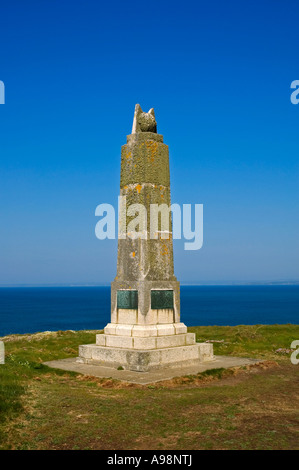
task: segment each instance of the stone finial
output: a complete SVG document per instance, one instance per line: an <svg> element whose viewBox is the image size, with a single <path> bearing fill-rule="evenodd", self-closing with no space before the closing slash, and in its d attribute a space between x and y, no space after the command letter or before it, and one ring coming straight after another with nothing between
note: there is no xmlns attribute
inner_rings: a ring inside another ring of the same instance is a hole
<svg viewBox="0 0 299 470"><path fill-rule="evenodd" d="M133 134L141 132L150 132L157 133L157 124L155 118L154 110L155 109L151 108L148 113L142 111L140 104L136 104L135 108L133 124L132 130L132 134Z"/></svg>

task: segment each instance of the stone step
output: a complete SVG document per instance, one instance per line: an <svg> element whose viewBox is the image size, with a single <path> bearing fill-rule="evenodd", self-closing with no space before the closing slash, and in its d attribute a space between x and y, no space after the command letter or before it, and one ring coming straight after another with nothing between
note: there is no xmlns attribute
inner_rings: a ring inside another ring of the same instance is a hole
<svg viewBox="0 0 299 470"><path fill-rule="evenodd" d="M83 363L96 364L115 368L122 367L127 370L146 371L157 369L164 367L176 367L195 366L202 362L210 361L214 360L213 351L213 345L208 343L197 343L192 345L169 348L165 348L149 350L141 350L94 345L83 345L79 346L79 357L77 361Z"/></svg>
<svg viewBox="0 0 299 470"><path fill-rule="evenodd" d="M103 332L107 335L127 336L140 337L165 336L172 335L187 333L187 326L183 323L180 322L176 323L155 324L145 325L128 324L116 323L108 323Z"/></svg>
<svg viewBox="0 0 299 470"><path fill-rule="evenodd" d="M155 337L157 336L149 337L138 337L126 336L112 335L100 334L96 335L96 344L100 346L113 347L120 348L149 350L163 348L176 347L195 344L195 333L185 333L181 334L174 335Z"/></svg>

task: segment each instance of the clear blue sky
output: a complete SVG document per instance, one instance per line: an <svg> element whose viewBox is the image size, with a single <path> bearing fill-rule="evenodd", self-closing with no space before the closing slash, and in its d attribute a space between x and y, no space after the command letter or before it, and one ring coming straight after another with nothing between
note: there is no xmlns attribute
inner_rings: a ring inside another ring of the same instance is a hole
<svg viewBox="0 0 299 470"><path fill-rule="evenodd" d="M261 0L248 2L232 1L192 1L106 2L86 0L16 1L1 3L0 30L0 78L6 85L6 105L0 105L0 194L1 220L0 245L0 284L107 283L114 279L116 268L116 241L98 241L94 235L96 205L104 202L116 204L119 190L120 149L131 129L135 103L140 103L143 109L155 108L158 127L170 149L172 202L204 204L204 247L197 252L184 251L182 241L175 242L175 272L181 282L237 282L299 279L299 189L299 107L290 103L290 83L299 78L299 51L298 1Z"/></svg>

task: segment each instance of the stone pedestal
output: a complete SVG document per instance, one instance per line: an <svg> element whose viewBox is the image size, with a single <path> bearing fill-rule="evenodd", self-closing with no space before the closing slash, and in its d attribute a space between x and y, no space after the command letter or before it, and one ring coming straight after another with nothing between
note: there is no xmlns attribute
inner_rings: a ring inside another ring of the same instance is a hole
<svg viewBox="0 0 299 470"><path fill-rule="evenodd" d="M153 109L144 114L139 105L136 104L132 134L127 137L127 144L122 147L121 158L121 171L120 194L125 202L121 210L118 246L117 275L111 286L111 322L104 328L104 334L96 335L96 344L79 346L78 362L95 363L109 367L116 367L137 371L145 371L166 367L193 366L200 362L213 360L213 345L204 343L196 343L194 333L187 333L187 327L180 320L180 298L179 283L174 275L172 231L170 188L168 146L163 143L163 136L156 133L156 123ZM138 225L138 233L130 230L135 214L128 209L133 204L145 208L145 215ZM152 224L151 218L153 205L166 215L157 218L157 224Z"/></svg>
<svg viewBox="0 0 299 470"><path fill-rule="evenodd" d="M211 344L203 343L189 344L182 346L147 349L133 349L109 346L89 345L83 345L79 347L79 357L76 362L91 364L97 364L108 367L116 368L121 367L128 370L143 372L163 368L173 368L195 366L200 363L213 360L213 349ZM191 338L185 337L182 342L180 337L180 344L185 341L190 341Z"/></svg>

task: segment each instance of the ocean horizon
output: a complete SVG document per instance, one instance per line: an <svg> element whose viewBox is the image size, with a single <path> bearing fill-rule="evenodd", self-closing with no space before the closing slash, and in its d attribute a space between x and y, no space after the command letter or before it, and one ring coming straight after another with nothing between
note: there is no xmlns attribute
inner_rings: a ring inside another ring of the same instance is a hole
<svg viewBox="0 0 299 470"><path fill-rule="evenodd" d="M42 331L103 329L110 320L110 286L45 286L41 287L0 287L0 335L33 333ZM181 319L187 326L228 325L233 326L241 324L245 325L258 324L298 324L299 316L299 285L294 284L278 285L186 285L181 285Z"/></svg>

